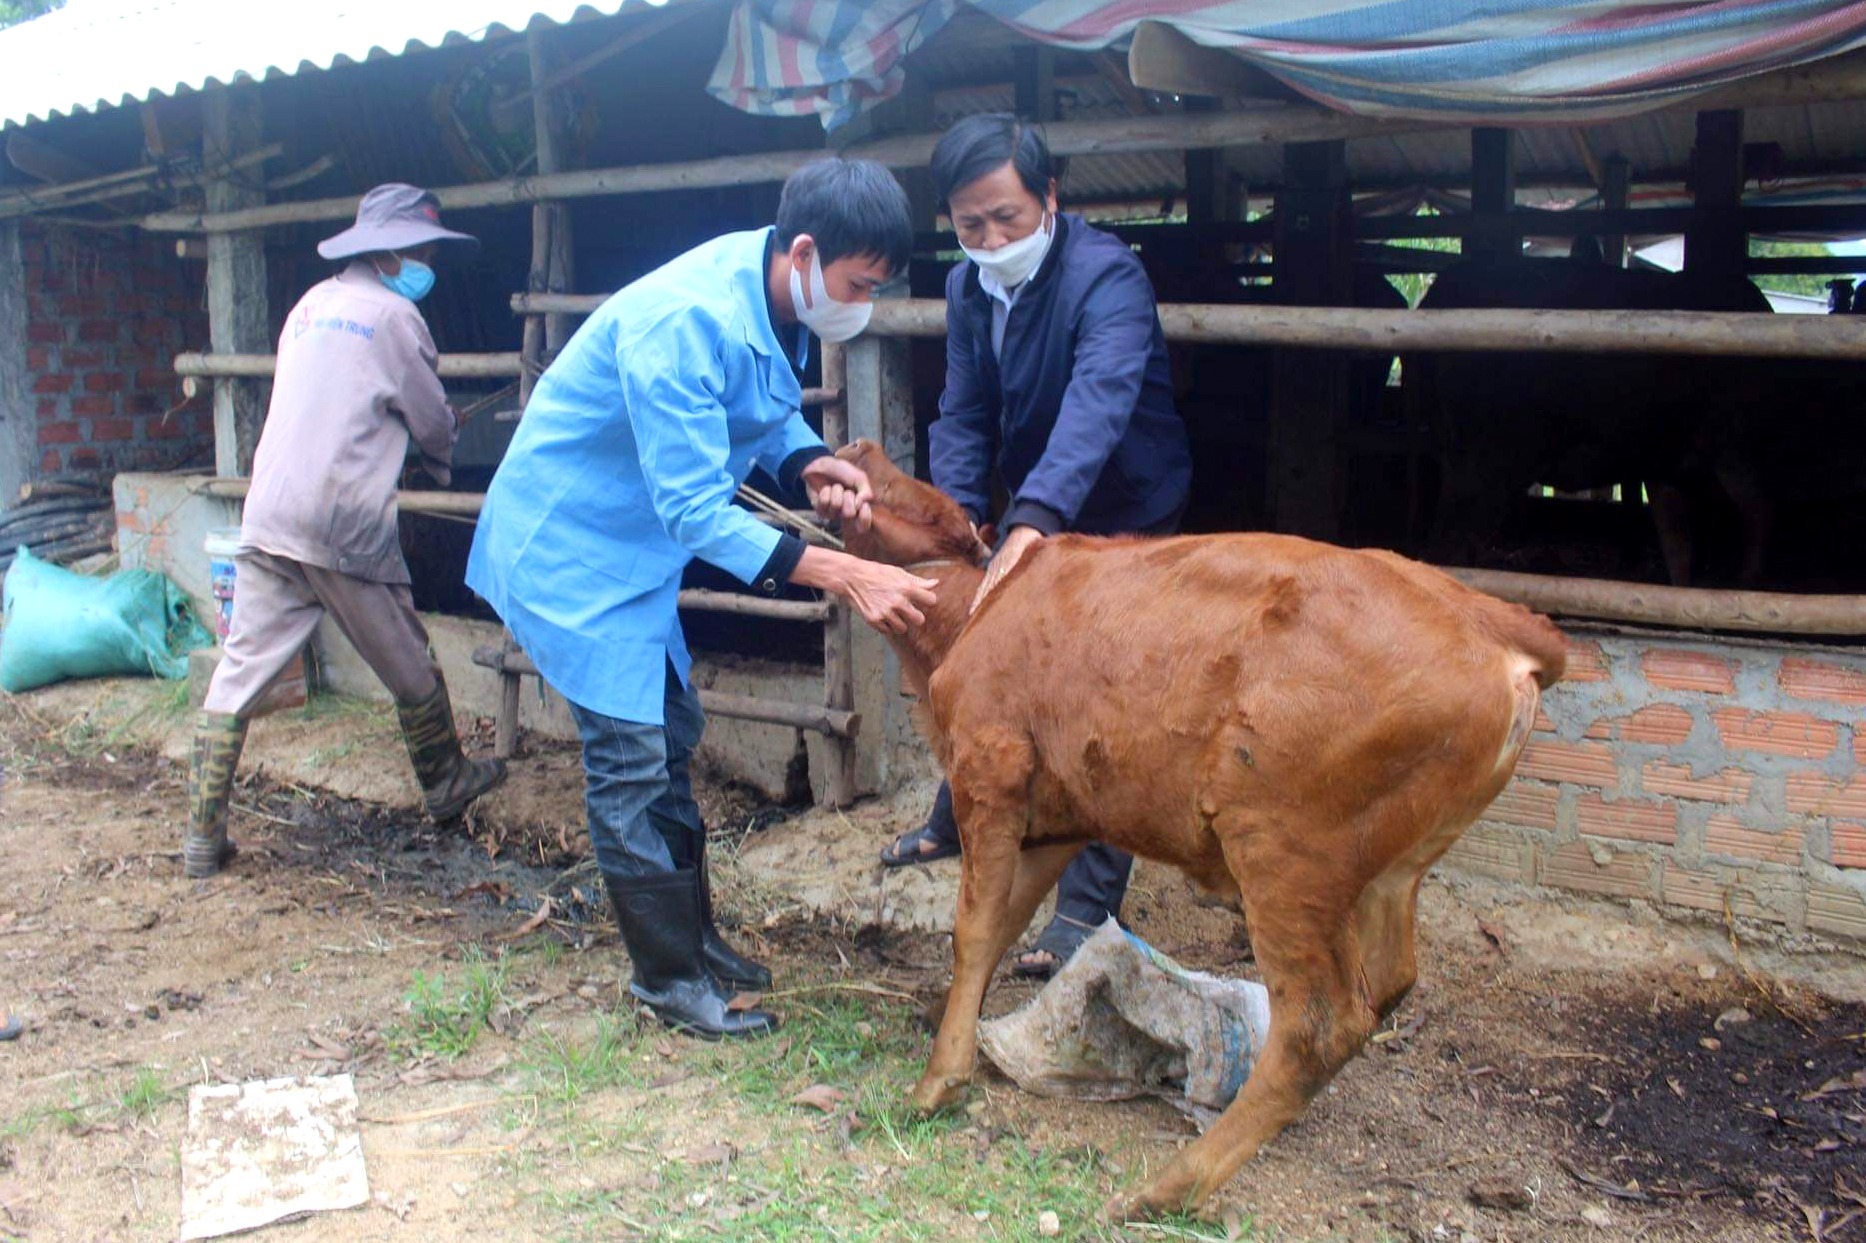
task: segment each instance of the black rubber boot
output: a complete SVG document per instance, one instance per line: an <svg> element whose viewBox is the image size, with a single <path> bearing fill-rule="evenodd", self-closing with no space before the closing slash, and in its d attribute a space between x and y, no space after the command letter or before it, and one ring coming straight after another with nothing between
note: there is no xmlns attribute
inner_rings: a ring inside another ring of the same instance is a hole
<svg viewBox="0 0 1866 1243"><path fill-rule="evenodd" d="M692 865L697 873L701 915L700 922L703 956L706 964L716 978L730 990L742 992L766 992L772 987L773 977L768 968L738 952L723 939L715 924L707 856L706 833L692 835Z"/></svg>
<svg viewBox="0 0 1866 1243"><path fill-rule="evenodd" d="M645 877L630 877L604 872L604 880L635 972L629 990L666 1025L707 1039L759 1037L777 1030L777 1016L761 1010L729 1010L733 993L707 968L701 944L702 911L697 873L689 868Z"/></svg>

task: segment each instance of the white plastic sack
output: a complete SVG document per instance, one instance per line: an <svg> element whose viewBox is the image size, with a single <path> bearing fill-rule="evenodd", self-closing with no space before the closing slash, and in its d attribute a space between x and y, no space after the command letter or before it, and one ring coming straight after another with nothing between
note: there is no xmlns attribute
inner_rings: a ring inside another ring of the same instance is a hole
<svg viewBox="0 0 1866 1243"><path fill-rule="evenodd" d="M1233 1100L1247 1078L1269 1032L1268 991L1256 982L1225 979L1183 968L1109 919L1089 938L1031 1002L1016 1013L980 1024L980 1044L987 1056L1020 1087L1040 1095L1107 1101L1151 1094L1167 1099L1206 1126Z"/></svg>

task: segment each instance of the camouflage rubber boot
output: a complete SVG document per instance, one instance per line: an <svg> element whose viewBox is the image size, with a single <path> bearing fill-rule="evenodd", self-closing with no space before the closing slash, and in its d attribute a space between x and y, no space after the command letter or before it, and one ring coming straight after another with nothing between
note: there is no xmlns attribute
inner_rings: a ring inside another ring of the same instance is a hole
<svg viewBox="0 0 1866 1243"><path fill-rule="evenodd" d="M506 763L497 759L477 761L467 759L462 750L445 681L438 678L435 692L427 699L415 704L397 704L401 726L417 779L422 788L426 810L435 823L445 823L458 817L471 802L495 788L506 779Z"/></svg>
<svg viewBox="0 0 1866 1243"><path fill-rule="evenodd" d="M227 834L228 811L237 767L246 733L246 722L230 714L203 711L198 714L192 745L188 785L190 820L183 853L185 875L193 879L215 875L237 851Z"/></svg>

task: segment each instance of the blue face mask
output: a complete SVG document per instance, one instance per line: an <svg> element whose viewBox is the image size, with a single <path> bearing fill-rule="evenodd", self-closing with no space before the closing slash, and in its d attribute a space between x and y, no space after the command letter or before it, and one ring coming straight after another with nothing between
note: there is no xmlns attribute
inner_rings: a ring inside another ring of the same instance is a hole
<svg viewBox="0 0 1866 1243"><path fill-rule="evenodd" d="M387 288L415 302L422 300L432 289L435 282L435 275L432 268L418 260L403 258L399 272L393 276L378 271L379 278Z"/></svg>

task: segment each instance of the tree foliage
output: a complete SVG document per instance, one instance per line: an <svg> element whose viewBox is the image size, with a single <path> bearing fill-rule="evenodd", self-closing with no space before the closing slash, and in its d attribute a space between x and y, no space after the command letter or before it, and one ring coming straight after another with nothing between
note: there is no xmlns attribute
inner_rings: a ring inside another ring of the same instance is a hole
<svg viewBox="0 0 1866 1243"><path fill-rule="evenodd" d="M5 28L43 15L64 6L65 0L0 0L0 28Z"/></svg>

